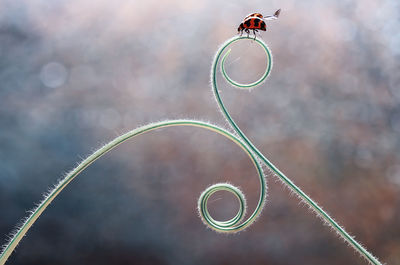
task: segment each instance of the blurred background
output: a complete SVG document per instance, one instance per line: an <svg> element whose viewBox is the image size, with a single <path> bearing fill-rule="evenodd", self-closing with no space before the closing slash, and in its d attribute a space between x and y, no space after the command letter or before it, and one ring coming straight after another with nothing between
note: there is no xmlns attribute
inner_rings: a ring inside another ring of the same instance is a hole
<svg viewBox="0 0 400 265"><path fill-rule="evenodd" d="M179 118L192 118L209 121L226 126L213 98L209 83L209 74L212 58L219 45L236 34L237 27L246 15L256 11L268 16L282 8L280 20L267 22L267 32L262 32L261 38L267 42L274 54L274 67L268 82L249 92L228 87L219 77L223 99L236 121L263 153L375 255L387 264L400 264L400 2L395 0L285 1L197 1L183 0L161 1L90 1L0 0L0 242L4 243L15 226L42 197L44 192L79 161L98 147L124 132L149 122ZM232 235L217 234L203 225L196 212L198 195L209 185L226 180L242 188L248 200L249 211L254 209L258 198L259 186L255 170L246 156L238 147L222 137L201 129L191 128L168 128L142 136L122 145L93 164L66 188L36 223L7 264L312 264L367 264L282 186L272 174L268 174L268 203L258 221L245 231ZM227 61L227 70L232 77L241 82L253 81L261 75L265 66L265 55L254 42L244 41L233 46L233 51ZM225 219L234 215L238 205L231 195L221 192L212 197L210 209L214 218Z"/></svg>

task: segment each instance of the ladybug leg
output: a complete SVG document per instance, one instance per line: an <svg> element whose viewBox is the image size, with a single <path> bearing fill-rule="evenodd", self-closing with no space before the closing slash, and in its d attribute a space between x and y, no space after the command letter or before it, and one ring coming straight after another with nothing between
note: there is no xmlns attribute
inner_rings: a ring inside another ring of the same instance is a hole
<svg viewBox="0 0 400 265"><path fill-rule="evenodd" d="M240 31L240 36L242 36L243 32L243 30Z"/></svg>
<svg viewBox="0 0 400 265"><path fill-rule="evenodd" d="M246 34L247 32L247 37L249 38L250 31L248 30L250 29L245 29Z"/></svg>
<svg viewBox="0 0 400 265"><path fill-rule="evenodd" d="M256 31L258 30L253 29L254 39L255 41L256 37Z"/></svg>

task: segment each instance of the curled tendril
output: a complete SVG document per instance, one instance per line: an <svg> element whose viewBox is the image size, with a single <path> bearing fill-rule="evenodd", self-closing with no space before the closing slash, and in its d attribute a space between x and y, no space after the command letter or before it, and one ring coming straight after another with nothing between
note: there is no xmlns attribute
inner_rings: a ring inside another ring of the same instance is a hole
<svg viewBox="0 0 400 265"><path fill-rule="evenodd" d="M244 219L246 207L246 202L245 197L241 190L234 186L230 184L226 183L220 183L211 186L204 191L200 196L198 206L200 215L204 223L205 223L214 229L218 231L225 232L235 232L244 227L247 225L244 222L240 227L235 225L239 223ZM237 214L232 219L225 221L218 221L212 218L208 211L207 204L208 200L212 195L219 191L227 191L233 193L239 201L239 208Z"/></svg>
<svg viewBox="0 0 400 265"><path fill-rule="evenodd" d="M267 65L263 74L258 80L252 83L246 84L242 84L237 82L230 78L226 72L225 67L225 61L232 49L228 49L224 55L221 60L221 72L226 81L232 85L239 88L246 89L252 88L257 86L264 82L270 74L273 64L272 55L269 49L265 43L257 39L256 41L264 50L266 54L267 58ZM228 46L223 45L221 49L218 51L213 66L214 64L212 75L214 81L216 77L216 67L220 58L220 57L223 52ZM226 45L230 45L235 42L242 39L247 39L247 37L240 37L238 38L234 38L228 41ZM213 82L213 87L216 88L216 82Z"/></svg>
<svg viewBox="0 0 400 265"><path fill-rule="evenodd" d="M369 262L376 265L381 265L378 259L369 252L351 236L335 221L315 202L277 168L258 150L239 128L228 112L222 101L217 84L217 80L216 69L222 55L229 45L240 40L249 39L248 37L234 37L225 42L217 52L212 67L211 75L212 83L212 88L219 107L228 122L239 137L264 164L275 173L278 178L286 185L307 205L346 242L350 246ZM262 77L255 82L248 84L241 84L231 79L225 71L224 62L230 51L229 49L222 58L221 63L221 72L226 81L232 85L241 88L252 88L262 83L268 76L272 67L272 58L270 50L264 42L256 38L256 43L260 45L264 50L267 56L267 65L266 70Z"/></svg>
<svg viewBox="0 0 400 265"><path fill-rule="evenodd" d="M221 61L221 73L225 80L232 85L244 89L249 89L258 85L265 81L269 74L272 68L272 56L270 50L263 41L256 39L255 42L263 48L267 57L267 64L266 69L261 78L254 82L249 84L241 84L231 79L226 72L224 65L226 59L230 51L228 48L232 43L242 40L251 40L247 37L234 37L225 42L218 50L214 59L211 70L212 87L217 103L225 117L237 135L234 134L222 128L209 123L193 120L169 120L161 122L153 123L140 127L128 132L116 138L96 151L85 159L75 168L70 172L49 192L38 206L32 211L30 215L17 230L12 236L8 243L4 247L0 255L0 265L3 265L26 233L47 207L66 186L79 174L92 163L102 156L127 140L145 133L162 128L176 126L193 126L213 131L227 138L239 146L249 157L256 168L260 183L260 195L258 203L252 214L245 220L246 203L244 195L238 188L226 183L221 183L213 185L206 189L200 196L198 203L199 214L204 223L216 231L225 232L234 232L242 230L254 222L259 215L263 208L266 196L266 185L260 161L270 168L284 184L285 184L302 200L313 210L317 213L320 218L328 224L352 247L357 251L372 264L381 264L377 259L357 242L324 211L287 177L281 172L256 148L238 127L224 106L217 87L217 66ZM232 219L225 221L218 221L212 218L208 211L207 204L209 198L217 191L227 191L232 193L239 200L239 208L238 212ZM225 50L228 51L222 56Z"/></svg>
<svg viewBox="0 0 400 265"><path fill-rule="evenodd" d="M200 196L198 204L198 210L202 220L209 227L219 232L236 232L245 229L255 221L261 212L265 203L266 193L266 186L264 177L262 172L259 172L260 184L260 195L258 203L253 213L248 218L248 219L242 222L245 215L246 201L242 192L237 188L229 184L221 183L213 185L206 189ZM264 82L270 74L272 67L272 56L269 49L265 43L256 39L256 41L265 51L267 58L267 65L264 74L255 82L248 84L242 84L235 81L228 76L225 69L225 61L231 50L227 48L235 42L244 39L249 39L246 37L235 37L224 43L217 52L212 65L211 72L212 85L214 93L221 110L228 119L232 121L229 114L224 106L220 97L217 85L217 68L220 61L221 61L221 72L225 80L233 86L243 89L249 89L257 86ZM230 192L236 196L239 202L239 209L237 214L232 219L225 221L217 221L212 218L207 209L207 199L214 193L222 190ZM239 134L243 140L247 141L247 138L243 138L244 134L240 131L238 127L233 126L236 132L240 132ZM227 51L221 58L221 56L226 49Z"/></svg>

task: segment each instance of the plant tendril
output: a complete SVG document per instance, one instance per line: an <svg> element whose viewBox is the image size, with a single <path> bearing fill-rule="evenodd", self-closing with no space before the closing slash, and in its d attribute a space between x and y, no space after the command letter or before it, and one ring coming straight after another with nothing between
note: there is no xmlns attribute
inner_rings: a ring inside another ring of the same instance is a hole
<svg viewBox="0 0 400 265"><path fill-rule="evenodd" d="M248 147L236 136L224 129L215 125L201 121L191 120L169 120L161 122L148 124L130 131L116 138L96 151L85 159L75 168L64 177L44 198L37 208L31 211L31 214L17 230L11 238L9 242L5 245L0 256L0 265L3 265L26 233L37 219L56 197L71 181L92 163L105 154L124 142L132 138L143 134L152 131L167 127L178 126L189 126L203 128L217 133L227 138L239 146L244 151L245 151L252 161L257 171L259 177L261 189L260 196L260 201L264 202L265 190L265 185L262 167ZM245 212L245 199L243 194L238 188L226 183L220 183L212 186L204 192L199 201L205 206L205 211L204 218L215 229L221 231L237 231L249 225L261 211L262 207L258 207L251 217L244 223L238 226L234 226L243 219ZM216 221L210 216L206 207L207 200L212 194L219 190L223 190L231 192L238 197L240 204L239 212L234 218L228 221Z"/></svg>
<svg viewBox="0 0 400 265"><path fill-rule="evenodd" d="M40 204L36 207L12 236L8 243L4 247L0 255L0 265L3 265L26 233L43 212L63 189L78 175L91 164L99 158L117 146L132 138L148 132L167 127L178 126L191 126L206 129L217 133L227 138L239 146L249 157L255 166L260 182L260 191L259 200L255 209L245 221L244 219L246 212L246 201L242 192L236 187L227 183L221 183L215 184L206 189L200 196L198 202L198 211L203 222L209 227L219 232L235 232L240 231L246 228L254 222L260 214L264 205L267 191L265 179L261 164L264 164L275 173L282 182L286 185L327 223L351 246L371 263L376 265L381 264L378 260L357 242L324 211L287 177L280 171L258 150L238 127L228 112L223 103L217 87L217 67L220 62L221 67L220 70L225 80L230 84L241 89L250 89L259 85L266 80L270 73L272 68L272 56L270 50L263 41L256 39L255 42L262 47L266 54L267 58L267 65L264 74L255 82L248 84L242 84L237 82L230 78L226 72L224 64L230 52L229 46L235 42L242 40L253 40L252 38L244 37L234 37L224 43L217 52L212 65L211 72L212 89L219 107L225 117L235 132L232 133L218 126L205 122L193 120L170 120L146 125L132 130L116 138L96 151L81 162L58 183L54 187L44 198ZM219 191L227 191L231 193L238 199L239 205L239 209L236 215L231 219L224 221L215 220L209 213L207 205L209 199L214 193Z"/></svg>
<svg viewBox="0 0 400 265"><path fill-rule="evenodd" d="M315 202L277 168L257 149L239 128L230 115L224 105L220 96L217 84L217 75L216 70L222 54L232 43L245 39L251 39L247 37L233 37L224 43L217 52L212 67L211 77L212 79L212 88L219 107L226 119L233 129L251 150L268 168L272 170L281 181L286 185L304 202L326 223L354 249L363 257L372 264L381 265L378 259L369 252L351 236L335 221ZM255 82L248 84L241 84L231 79L226 72L224 65L226 59L230 52L230 50L227 51L222 58L221 63L221 72L226 81L235 87L244 88L252 88L262 83L269 76L272 66L272 58L271 53L267 45L263 41L256 39L256 43L260 45L264 50L267 56L267 65L266 70L262 77Z"/></svg>

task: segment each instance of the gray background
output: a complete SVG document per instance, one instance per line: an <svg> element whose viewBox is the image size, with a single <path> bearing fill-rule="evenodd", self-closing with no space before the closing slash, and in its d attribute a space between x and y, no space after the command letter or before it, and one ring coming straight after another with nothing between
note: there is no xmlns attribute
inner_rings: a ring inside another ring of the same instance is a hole
<svg viewBox="0 0 400 265"><path fill-rule="evenodd" d="M251 92L232 89L219 78L223 98L232 115L256 146L285 173L382 261L391 264L400 264L400 137L400 6L397 0L333 1L154 1L53 1L37 0L23 1L1 0L0 9L0 241L5 242L9 233L59 177L96 148L120 134L140 125L169 118L194 118L226 125L216 106L209 84L209 73L212 58L219 45L236 34L237 27L246 14L257 11L267 15L282 7L280 20L267 23L267 31L261 34L274 54L274 68L267 82ZM255 171L244 153L225 139L210 132L193 128L170 128L142 136L121 146L92 165L66 188L33 227L10 259L9 264L366 264L272 176L268 177L269 192L268 203L258 221L245 231L234 235L217 234L203 225L196 212L197 197L207 186L222 181L228 181L242 188L248 199L250 211L255 207L259 188ZM227 63L227 70L237 81L248 82L260 77L265 65L263 53L252 41L235 45ZM210 205L213 217L223 219L234 215L237 205L229 194L218 193Z"/></svg>

